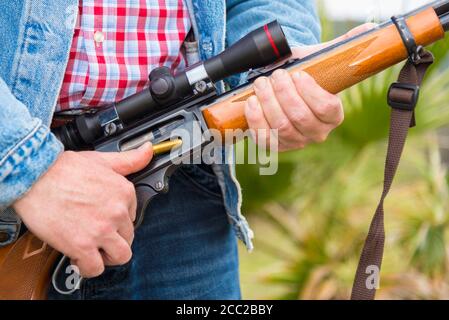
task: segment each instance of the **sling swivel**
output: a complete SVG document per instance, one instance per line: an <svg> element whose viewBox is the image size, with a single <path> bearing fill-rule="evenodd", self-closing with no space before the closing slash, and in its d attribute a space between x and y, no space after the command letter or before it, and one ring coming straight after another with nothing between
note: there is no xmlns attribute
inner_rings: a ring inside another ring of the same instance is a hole
<svg viewBox="0 0 449 320"><path fill-rule="evenodd" d="M413 34L410 30L404 17L399 17L393 16L391 19L396 27L408 52L409 58L412 63L417 64L421 59L421 54L423 47L417 45Z"/></svg>

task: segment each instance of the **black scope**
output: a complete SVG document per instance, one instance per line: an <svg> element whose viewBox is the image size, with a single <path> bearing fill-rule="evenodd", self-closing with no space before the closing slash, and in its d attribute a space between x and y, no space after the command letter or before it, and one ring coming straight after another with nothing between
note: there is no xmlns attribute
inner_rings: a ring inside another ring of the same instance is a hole
<svg viewBox="0 0 449 320"><path fill-rule="evenodd" d="M238 74L247 71L251 69L255 69L267 66L291 55L291 51L282 29L278 22L275 21L253 31L237 42L229 48L220 54L204 62L204 66L209 77L214 82L224 79L232 75Z"/></svg>
<svg viewBox="0 0 449 320"><path fill-rule="evenodd" d="M115 134L133 122L149 115L158 113L164 109L184 100L214 89L208 84L220 81L230 76L267 66L287 58L291 55L291 50L281 27L276 20L266 25L253 31L220 54L208 60L189 67L185 72L173 75L169 68L163 67L153 70L149 76L150 82L149 87L93 114L80 115L73 121L61 127L54 129L53 132L64 145L67 150L77 150L90 147L92 143L99 139Z"/></svg>

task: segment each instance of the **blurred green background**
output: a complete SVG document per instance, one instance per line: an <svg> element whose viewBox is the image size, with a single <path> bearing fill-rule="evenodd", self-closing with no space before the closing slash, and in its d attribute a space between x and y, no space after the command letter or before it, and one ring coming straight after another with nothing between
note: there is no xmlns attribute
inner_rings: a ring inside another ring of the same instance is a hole
<svg viewBox="0 0 449 320"><path fill-rule="evenodd" d="M386 93L389 85L397 79L399 67L395 67L340 94L345 105L346 123L333 133L326 143L310 147L305 150L283 154L279 158L279 173L273 176L260 176L258 165L237 165L237 173L243 189L244 211L255 233L255 251L249 254L241 245L240 251L242 292L245 299L348 299L360 252L381 191L390 110L386 103ZM377 299L449 299L448 227L449 219L449 180L447 172L448 164L449 136L444 128L449 122L449 71L447 62L449 57L449 38L431 47L437 61L428 75L422 90L417 116L418 126L412 130L396 180L385 207L387 237L381 284ZM323 40L329 40L359 23L351 21L338 23L331 21L322 12Z"/></svg>

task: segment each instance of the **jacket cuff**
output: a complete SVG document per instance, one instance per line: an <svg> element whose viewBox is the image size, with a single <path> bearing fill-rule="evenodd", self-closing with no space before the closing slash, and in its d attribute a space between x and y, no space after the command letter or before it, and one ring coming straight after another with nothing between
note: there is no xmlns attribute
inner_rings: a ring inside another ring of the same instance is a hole
<svg viewBox="0 0 449 320"><path fill-rule="evenodd" d="M26 193L32 186L49 168L56 160L63 149L62 145L50 131L50 129L39 121L38 125L18 144L14 148L9 151L7 155L0 160L0 213L15 201Z"/></svg>

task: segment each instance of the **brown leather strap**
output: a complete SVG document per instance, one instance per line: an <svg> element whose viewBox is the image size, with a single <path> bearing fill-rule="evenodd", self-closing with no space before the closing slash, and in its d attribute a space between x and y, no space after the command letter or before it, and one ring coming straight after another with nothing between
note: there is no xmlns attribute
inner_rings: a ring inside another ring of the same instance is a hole
<svg viewBox="0 0 449 320"><path fill-rule="evenodd" d="M397 170L406 140L409 128L415 126L414 111L418 96L420 86L427 70L433 62L433 55L429 52L424 50L421 54L421 58L413 63L412 61L408 61L402 70L397 83L393 84L389 92L389 103L392 107L389 139L384 176L384 185L382 195L370 227L362 252L353 285L351 297L352 300L370 300L374 299L380 278L380 271L383 255L385 238L384 221L384 201L389 192Z"/></svg>

